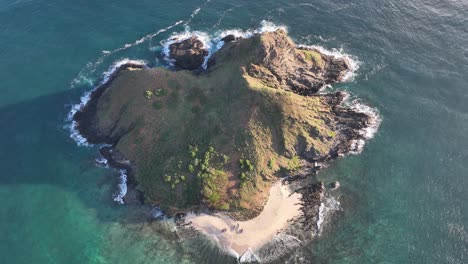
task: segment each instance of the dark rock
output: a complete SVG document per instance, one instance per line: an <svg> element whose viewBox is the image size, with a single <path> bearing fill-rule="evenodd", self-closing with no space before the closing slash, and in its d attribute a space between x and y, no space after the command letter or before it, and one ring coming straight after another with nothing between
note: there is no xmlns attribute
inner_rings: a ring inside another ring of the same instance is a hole
<svg viewBox="0 0 468 264"><path fill-rule="evenodd" d="M173 58L175 66L181 69L188 70L197 70L202 66L205 59L209 52L208 51L200 40L195 37L192 37L183 41L174 43L169 46L170 53L169 53L171 60Z"/></svg>
<svg viewBox="0 0 468 264"><path fill-rule="evenodd" d="M237 39L233 34L229 34L231 35L228 35L222 38L221 40L225 42L225 43L230 42L237 40Z"/></svg>
<svg viewBox="0 0 468 264"><path fill-rule="evenodd" d="M334 190L339 188L340 187L340 183L337 181L332 182L330 185L329 184L330 189Z"/></svg>
<svg viewBox="0 0 468 264"><path fill-rule="evenodd" d="M163 210L162 210L158 207L156 206L152 208L150 212L151 218L157 220L162 219L164 216L165 215Z"/></svg>
<svg viewBox="0 0 468 264"><path fill-rule="evenodd" d="M320 204L323 202L325 193L325 187L322 181L317 183L310 184L295 191L302 194L302 215L296 219L291 224L293 228L290 229L291 234L302 240L305 239L311 239L317 236L319 230L317 225L317 221L319 218Z"/></svg>
<svg viewBox="0 0 468 264"><path fill-rule="evenodd" d="M97 107L99 99L106 90L111 84L118 75L123 71L129 69L142 69L147 66L133 63L126 63L117 69L109 76L107 81L98 87L91 93L89 102L79 111L74 114L73 119L77 124L77 128L79 132L88 142L92 144L105 143L111 145L116 143L122 134L126 134L126 131L113 131L105 133L96 128L96 121Z"/></svg>

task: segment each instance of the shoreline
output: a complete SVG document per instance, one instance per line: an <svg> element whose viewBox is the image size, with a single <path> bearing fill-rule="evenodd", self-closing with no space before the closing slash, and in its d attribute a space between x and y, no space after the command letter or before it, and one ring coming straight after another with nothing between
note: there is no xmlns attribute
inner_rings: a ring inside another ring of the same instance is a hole
<svg viewBox="0 0 468 264"><path fill-rule="evenodd" d="M187 225L215 240L225 251L243 259L254 260L260 260L253 252L273 241L277 234L291 234L288 227L299 227L298 231L304 233L293 235L299 242L319 235L324 213L324 196L325 188L323 183L315 183L294 191L287 183L298 182L314 174L332 161L345 155L358 154L362 151L365 142L371 138L377 130L380 123L378 112L374 113L374 109L365 105L357 105L356 100L348 101L350 95L343 91L313 95L322 97L332 108L331 113L335 116L339 133L335 144L326 155L314 158L302 157L304 161L300 172L278 180L270 189L268 199L259 215L249 220L243 221L237 221L224 212L212 213L187 213L190 209L183 210L184 220ZM72 125L69 129L81 137L79 145L106 144L100 148L100 152L109 167L115 169L120 172L118 191L112 196L113 200L120 204L144 204L144 194L136 188L137 184L132 165L115 147L121 136L107 135L100 133L93 123L100 97L111 85L120 72L126 69L143 69L147 67L135 61L117 62L104 75L100 85L91 91L86 93L87 100L81 100L81 104L74 105L70 113ZM349 67L346 73L354 73L356 67ZM302 49L311 48L303 45ZM337 56L335 53L327 56Z"/></svg>
<svg viewBox="0 0 468 264"><path fill-rule="evenodd" d="M211 215L203 213L197 214L192 212L187 214L184 220L192 226L192 227L218 242L221 247L227 252L235 253L240 256L258 249L269 242L279 232L288 227L290 221L294 220L302 214L301 206L302 195L292 190L280 180L271 187L268 200L260 215L252 219L245 221L236 221L225 213L218 213Z"/></svg>

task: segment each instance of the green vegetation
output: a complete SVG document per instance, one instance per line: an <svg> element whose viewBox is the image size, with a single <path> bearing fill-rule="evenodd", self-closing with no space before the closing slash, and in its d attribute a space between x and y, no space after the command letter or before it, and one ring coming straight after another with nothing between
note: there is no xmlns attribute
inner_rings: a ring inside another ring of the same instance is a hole
<svg viewBox="0 0 468 264"><path fill-rule="evenodd" d="M268 168L272 170L273 169L276 167L276 160L273 158L271 158L268 162Z"/></svg>
<svg viewBox="0 0 468 264"><path fill-rule="evenodd" d="M222 210L229 207L223 200L224 195L223 191L227 184L227 176L223 169L227 162L226 156L217 152L212 146L209 146L202 156L199 155L199 149L197 145L189 145L188 149L191 160L190 164L188 166L188 170L198 178L201 182L202 188L201 193L204 199L208 200L208 205L214 208Z"/></svg>
<svg viewBox="0 0 468 264"><path fill-rule="evenodd" d="M153 92L149 90L146 90L145 93L145 98L147 99L151 99L152 95L153 97Z"/></svg>
<svg viewBox="0 0 468 264"><path fill-rule="evenodd" d="M252 180L253 177L255 176L253 172L254 170L254 166L250 160L248 159L240 159L239 162L240 168L241 170L239 178L240 179L240 183L239 183L241 188L246 187L247 183Z"/></svg>
<svg viewBox="0 0 468 264"><path fill-rule="evenodd" d="M314 62L314 64L321 68L324 66L324 62L323 62L321 54L315 51L311 50L303 50L303 55L304 53L305 57L306 60Z"/></svg>
<svg viewBox="0 0 468 264"><path fill-rule="evenodd" d="M157 88L155 93L157 97L161 97L166 95L166 90L162 88L158 89Z"/></svg>
<svg viewBox="0 0 468 264"><path fill-rule="evenodd" d="M146 202L150 204L159 204L167 210L187 209L204 204L219 210L241 211L252 214L259 213L272 183L278 179L281 168L296 172L300 167L299 153L308 151L322 155L326 155L334 143L336 129L333 125L333 110L327 101L319 96L301 96L285 89L270 87L268 83L249 75L245 70L257 54L256 49L262 40L255 37L227 44L231 49L222 49L216 56L216 63L207 73L196 75L186 71L173 72L162 68L154 68L135 71L122 70L100 99L95 122L96 128L104 134L110 131L119 139L115 149L136 166L135 175L139 187L145 196ZM319 62L320 55L310 53L307 58Z"/></svg>
<svg viewBox="0 0 468 264"><path fill-rule="evenodd" d="M294 156L293 158L288 161L288 169L289 171L294 172L298 171L301 165L300 166L300 161L298 156Z"/></svg>
<svg viewBox="0 0 468 264"><path fill-rule="evenodd" d="M164 105L162 101L154 101L153 106L154 108L159 110L160 108L161 110L164 106Z"/></svg>
<svg viewBox="0 0 468 264"><path fill-rule="evenodd" d="M250 172L253 171L254 167L251 161L247 159L241 159L239 160L240 166L241 167L239 168L244 169Z"/></svg>

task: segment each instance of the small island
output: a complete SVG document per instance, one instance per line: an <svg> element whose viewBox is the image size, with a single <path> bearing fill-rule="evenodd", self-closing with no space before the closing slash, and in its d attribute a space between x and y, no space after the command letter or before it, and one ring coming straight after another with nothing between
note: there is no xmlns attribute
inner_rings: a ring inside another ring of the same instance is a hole
<svg viewBox="0 0 468 264"><path fill-rule="evenodd" d="M128 191L119 201L127 203L139 202L158 206L170 216L182 214L199 230L209 233L213 228L217 230L217 239L239 254L246 252L252 257L251 247L257 249L278 231L287 227L289 219L293 218L312 234L317 232L318 214L325 184L317 183L293 190L278 182L290 183L315 173L328 162L345 154L359 152L369 136L366 131L377 122L375 117L343 103L347 97L346 92L321 93L322 89L331 84L343 81L351 68L348 58L326 54L315 48L297 46L283 30L255 34L247 39L231 35L223 37L223 47L211 54L196 37L173 41L167 53L173 68L149 68L142 65L129 63L120 67L108 81L92 92L90 101L75 114L73 118L81 135L91 143L107 145L100 150L112 167L125 171L128 178ZM256 239L246 234L248 229L254 230L271 218L279 219L272 228ZM276 210L284 210L280 217Z"/></svg>

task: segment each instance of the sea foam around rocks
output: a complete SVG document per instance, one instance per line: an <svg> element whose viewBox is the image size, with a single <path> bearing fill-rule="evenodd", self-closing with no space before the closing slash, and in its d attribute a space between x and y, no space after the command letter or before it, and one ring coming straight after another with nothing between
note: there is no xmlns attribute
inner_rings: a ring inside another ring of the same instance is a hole
<svg viewBox="0 0 468 264"><path fill-rule="evenodd" d="M357 132L363 137L360 139L355 139L350 142L350 150L351 148L350 154L360 154L364 148L365 145L368 140L372 139L377 132L382 120L378 110L363 103L359 99L355 99L347 103L350 109L356 112L366 114L369 118L367 124Z"/></svg>
<svg viewBox="0 0 468 264"><path fill-rule="evenodd" d="M260 27L256 29L243 30L239 29L232 29L214 32L215 33L210 33L199 31L191 31L189 27L186 27L184 32L173 33L168 39L161 41L163 58L171 67L174 66L174 60L170 57L169 52L169 48L172 44L181 42L190 38L194 37L201 41L205 49L208 50L208 54L205 58L204 62L202 66L205 70L207 67L208 61L210 57L224 45L224 41L221 40L228 35L232 35L238 38L249 38L256 34L267 32L273 32L280 29L287 31L287 27L274 24L274 23L266 21L262 21Z"/></svg>
<svg viewBox="0 0 468 264"><path fill-rule="evenodd" d="M144 60L133 60L126 58L116 62L109 67L108 70L103 73L100 83L91 90L85 92L83 96L80 98L80 102L76 104L72 104L69 112L67 116L65 128L69 130L70 134L70 138L74 140L78 146L84 146L88 147L93 146L79 133L78 128L78 124L73 118L76 113L84 108L85 105L90 101L92 92L97 89L101 85L107 83L115 72L121 67L127 64L141 65L143 66L147 64Z"/></svg>
<svg viewBox="0 0 468 264"><path fill-rule="evenodd" d="M127 171L122 169L122 170L119 171L120 173L119 179L118 190L114 195L114 201L115 201L120 204L124 204L124 200L123 200L127 192Z"/></svg>

